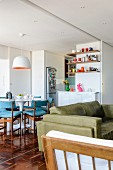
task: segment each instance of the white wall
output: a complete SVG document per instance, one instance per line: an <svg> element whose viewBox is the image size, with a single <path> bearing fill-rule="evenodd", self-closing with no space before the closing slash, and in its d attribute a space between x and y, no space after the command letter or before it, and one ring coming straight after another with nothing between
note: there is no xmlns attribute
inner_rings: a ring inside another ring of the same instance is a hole
<svg viewBox="0 0 113 170"><path fill-rule="evenodd" d="M1 45L0 46L0 96L5 96L7 91L9 90L9 66L8 51L8 47Z"/></svg>
<svg viewBox="0 0 113 170"><path fill-rule="evenodd" d="M63 86L62 80L64 80L64 57L57 54L52 53L47 51L42 50L40 51L33 51L32 54L32 94L35 95L41 95L42 98L46 98L46 67L55 67L57 69L56 78L57 89L62 89L62 84Z"/></svg>
<svg viewBox="0 0 113 170"><path fill-rule="evenodd" d="M3 60L5 59L0 59L0 98L2 96L6 96L6 92L9 91L9 78L8 74L9 68L9 63L8 59L6 60L7 59Z"/></svg>
<svg viewBox="0 0 113 170"><path fill-rule="evenodd" d="M63 81L65 79L65 75L64 70L65 72L64 66L65 62L64 61L64 56L53 53L47 51L45 52L46 60L46 67L50 67L49 66L53 67L57 69L56 76L56 89L59 90L63 90L64 86Z"/></svg>
<svg viewBox="0 0 113 170"><path fill-rule="evenodd" d="M31 93L31 70L18 70L12 69L12 67L13 61L15 57L21 55L21 50L19 49L13 48L9 48L9 52L10 68L10 91L14 94L12 95L16 95L20 93ZM30 53L29 51L22 51L22 55L28 57L29 59L30 60L31 60Z"/></svg>
<svg viewBox="0 0 113 170"><path fill-rule="evenodd" d="M112 47L107 44L103 42L102 43L102 103L105 104L113 104L113 47Z"/></svg>
<svg viewBox="0 0 113 170"><path fill-rule="evenodd" d="M7 60L8 60L8 47L3 45L0 45L0 59Z"/></svg>
<svg viewBox="0 0 113 170"><path fill-rule="evenodd" d="M44 51L42 50L40 51L33 51L32 54L32 94L36 96L40 96L39 95L43 98L45 98L45 93L44 95L45 87L44 88L45 81L45 74L44 76L45 70L45 66L44 55Z"/></svg>
<svg viewBox="0 0 113 170"><path fill-rule="evenodd" d="M15 57L21 54L21 50L19 49L13 48L6 46L0 45L0 96L5 96L7 91L11 91L13 94L14 95L25 92L27 93L31 93L31 70L13 70L12 68L12 64ZM30 52L26 51L22 51L22 55L27 56L30 60Z"/></svg>

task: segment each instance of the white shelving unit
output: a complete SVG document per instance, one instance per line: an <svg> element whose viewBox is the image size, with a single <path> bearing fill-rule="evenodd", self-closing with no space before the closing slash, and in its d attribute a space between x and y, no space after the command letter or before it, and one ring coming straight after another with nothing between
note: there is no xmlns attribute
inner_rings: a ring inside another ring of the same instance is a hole
<svg viewBox="0 0 113 170"><path fill-rule="evenodd" d="M97 92L101 93L101 42L93 42L95 43L80 44L76 46L77 51L78 50L81 50L83 48L85 49L91 47L94 49L92 51L82 52L77 53L76 55L77 61L79 57L80 59L81 57L81 61L82 61L83 56L85 58L85 62L79 62L76 63L76 70L77 68L76 77L76 83L75 87L77 92L77 84L81 83L83 88L84 92L89 92L87 91L93 92ZM96 56L95 60L91 60L91 59L87 61L87 57L90 58L94 57ZM81 71L83 67L84 71ZM101 101L101 99L98 100Z"/></svg>
<svg viewBox="0 0 113 170"><path fill-rule="evenodd" d="M100 98L97 100L101 102L99 103L106 104L113 104L113 89L112 91L113 85L113 47L101 41L96 41L96 42L81 44L76 45L76 50L79 51L83 48L85 49L91 47L94 49L92 51L82 52L78 52L67 54L70 56L72 56L78 58L86 57L86 55L98 55L98 61L100 62L94 61L78 62L74 63L75 65L76 63L76 70L82 69L80 68L83 67L84 67L85 72L79 72L77 71L75 74L75 82L76 82L75 86L76 92L74 93L78 93L77 90L77 84L80 83L81 83L84 89L84 92L81 93L84 93L90 90L90 92L92 96L92 92L97 93L99 93ZM97 71L88 71L90 67L96 68L99 70ZM70 95L70 99L71 101L71 97ZM71 65L70 62L69 65ZM73 66L73 62L72 64Z"/></svg>

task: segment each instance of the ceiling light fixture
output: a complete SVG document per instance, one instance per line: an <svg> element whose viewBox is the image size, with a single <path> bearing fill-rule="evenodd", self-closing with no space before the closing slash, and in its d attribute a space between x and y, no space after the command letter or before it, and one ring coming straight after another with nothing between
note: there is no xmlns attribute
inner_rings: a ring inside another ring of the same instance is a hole
<svg viewBox="0 0 113 170"><path fill-rule="evenodd" d="M83 5L81 6L79 7L83 9L86 7Z"/></svg>
<svg viewBox="0 0 113 170"><path fill-rule="evenodd" d="M37 23L38 21L39 20L34 20L34 23Z"/></svg>
<svg viewBox="0 0 113 170"><path fill-rule="evenodd" d="M22 56L22 48L21 51L21 55L16 57L15 58L13 61L13 63L12 68L15 69L19 70L22 69L30 69L31 67L31 65L29 59L26 57ZM19 36L22 37L26 35L27 34L19 33Z"/></svg>
<svg viewBox="0 0 113 170"><path fill-rule="evenodd" d="M102 24L105 25L108 23L104 21Z"/></svg>
<svg viewBox="0 0 113 170"><path fill-rule="evenodd" d="M15 69L30 69L31 67L30 62L28 58L23 56L16 56L18 57L14 57L16 58L14 59L12 68Z"/></svg>

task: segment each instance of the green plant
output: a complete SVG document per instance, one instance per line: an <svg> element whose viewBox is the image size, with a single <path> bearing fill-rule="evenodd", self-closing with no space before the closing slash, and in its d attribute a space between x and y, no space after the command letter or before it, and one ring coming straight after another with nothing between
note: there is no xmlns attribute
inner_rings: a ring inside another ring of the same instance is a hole
<svg viewBox="0 0 113 170"><path fill-rule="evenodd" d="M69 84L68 80L64 80L63 82L65 85L65 89L66 91L70 91Z"/></svg>
<svg viewBox="0 0 113 170"><path fill-rule="evenodd" d="M64 80L63 83L68 84L69 84L68 80Z"/></svg>
<svg viewBox="0 0 113 170"><path fill-rule="evenodd" d="M23 96L23 94L18 94L18 96Z"/></svg>

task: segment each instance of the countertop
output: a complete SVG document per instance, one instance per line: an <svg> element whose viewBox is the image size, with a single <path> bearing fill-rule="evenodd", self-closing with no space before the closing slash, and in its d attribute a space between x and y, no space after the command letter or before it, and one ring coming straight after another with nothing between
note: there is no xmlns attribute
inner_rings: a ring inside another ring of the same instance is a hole
<svg viewBox="0 0 113 170"><path fill-rule="evenodd" d="M63 90L65 91L57 91L59 94L59 92L62 93L66 92L69 93L75 93L79 94L77 93L81 94L85 93L83 94L88 93L92 94L91 93L93 94L98 93L100 92L84 92L86 91L81 92L71 91L67 91Z"/></svg>

